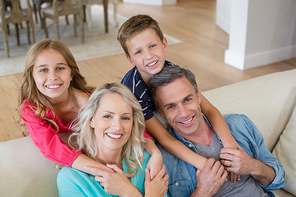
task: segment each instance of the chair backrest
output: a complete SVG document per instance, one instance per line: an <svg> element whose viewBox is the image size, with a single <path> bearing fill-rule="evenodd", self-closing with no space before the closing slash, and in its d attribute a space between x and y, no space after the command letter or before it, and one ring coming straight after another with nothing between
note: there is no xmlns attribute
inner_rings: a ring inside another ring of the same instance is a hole
<svg viewBox="0 0 296 197"><path fill-rule="evenodd" d="M56 13L58 15L69 15L75 13L79 14L79 10L83 10L83 7L82 0L74 0L76 1L70 0L62 0L64 1L58 0L53 0L53 7L54 13Z"/></svg>
<svg viewBox="0 0 296 197"><path fill-rule="evenodd" d="M20 4L20 0L1 0L1 17L2 23L15 23L26 20L28 18L32 17L32 8L30 0L26 0L26 4L27 8L26 9L22 9ZM7 11L7 7L9 6L11 10L9 11ZM26 12L22 12L25 10L26 10ZM5 14L5 13L9 13L10 14Z"/></svg>

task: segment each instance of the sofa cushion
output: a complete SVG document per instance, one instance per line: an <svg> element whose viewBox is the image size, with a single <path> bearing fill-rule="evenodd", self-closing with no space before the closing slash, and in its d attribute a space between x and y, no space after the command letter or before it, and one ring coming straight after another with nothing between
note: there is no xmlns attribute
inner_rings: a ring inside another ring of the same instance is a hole
<svg viewBox="0 0 296 197"><path fill-rule="evenodd" d="M274 149L272 153L278 160L283 166L284 169L286 174L286 185L283 189L295 195L296 195L296 153L295 155L296 145L296 107L295 107L291 117L282 134L279 141Z"/></svg>
<svg viewBox="0 0 296 197"><path fill-rule="evenodd" d="M3 142L0 143L0 176L2 181L0 181L0 196L3 197L20 196L29 197L58 197L58 192L56 184L56 178L59 170L55 168L55 163L45 158L38 149L33 142L30 137L25 137L17 139Z"/></svg>

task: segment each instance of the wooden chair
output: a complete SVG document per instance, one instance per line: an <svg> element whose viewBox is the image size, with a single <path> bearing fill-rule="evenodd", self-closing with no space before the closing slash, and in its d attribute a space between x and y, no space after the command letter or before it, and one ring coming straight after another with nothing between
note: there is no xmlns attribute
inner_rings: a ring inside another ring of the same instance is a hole
<svg viewBox="0 0 296 197"><path fill-rule="evenodd" d="M47 3L52 5L53 0L33 0L33 12L34 10L36 24L38 24L37 10L38 10L38 14L41 21L41 28L43 28L42 23L42 16L41 12L42 8L41 7L43 3ZM66 20L67 24L69 24L67 16L66 15ZM58 1L62 1L64 0L60 0Z"/></svg>
<svg viewBox="0 0 296 197"><path fill-rule="evenodd" d="M33 44L35 43L34 24L32 14L32 9L31 5L30 0L26 0L27 5L27 9L21 9L20 6L20 1L18 0L11 0L11 10L5 10L5 6L1 6L0 14L0 18L1 18L0 24L2 28L5 45L5 49L7 54L7 57L10 57L9 53L8 34L8 24L11 23L16 24L21 22L26 21L27 27L27 31L28 43L31 44L30 35L32 35L32 40ZM1 0L1 5L5 5L5 0Z"/></svg>
<svg viewBox="0 0 296 197"><path fill-rule="evenodd" d="M92 25L92 21L91 10L91 6L99 4L97 5L99 5L103 4L103 0L84 0L84 4L86 8L86 17L87 21L86 19L88 25L88 29L90 29L91 31ZM115 26L118 27L117 12L118 8L118 4L119 0L108 0L108 3L113 3L114 7L114 13L113 15L115 23Z"/></svg>
<svg viewBox="0 0 296 197"><path fill-rule="evenodd" d="M41 5L44 3L52 3L52 0L33 0L33 7L35 16L35 20L38 25L37 9L38 10L38 14L40 19L42 18L41 13Z"/></svg>
<svg viewBox="0 0 296 197"><path fill-rule="evenodd" d="M9 8L10 11L12 8L11 0L4 0L5 3L4 6L6 12ZM17 40L17 44L20 45L19 32L18 23L15 24L16 36ZM7 24L7 29L8 35L10 35L10 31L9 24ZM22 29L23 29L22 23L19 23Z"/></svg>
<svg viewBox="0 0 296 197"><path fill-rule="evenodd" d="M57 39L60 39L59 28L59 17L61 16L65 16L73 14L74 16L74 33L75 37L77 37L77 33L76 29L77 23L77 17L78 15L80 20L81 38L82 45L84 42L84 16L83 11L84 13L82 0L78 0L74 3L73 0L67 0L61 1L57 0L53 0L52 6L43 9L42 25L43 25L46 36L48 39L48 33L46 25L46 19L48 18L53 20L55 24L55 28L56 36Z"/></svg>

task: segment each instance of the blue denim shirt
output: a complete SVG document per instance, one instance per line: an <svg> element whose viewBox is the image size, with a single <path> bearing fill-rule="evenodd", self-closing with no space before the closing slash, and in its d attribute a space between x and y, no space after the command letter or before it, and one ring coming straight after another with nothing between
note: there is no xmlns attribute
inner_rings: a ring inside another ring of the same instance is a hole
<svg viewBox="0 0 296 197"><path fill-rule="evenodd" d="M274 194L268 190L276 190L280 188L285 186L285 174L284 170L282 166L270 152L264 144L264 140L262 135L252 121L244 115L234 114L231 114L223 116L233 136L237 142L250 156L263 162L271 167L275 170L276 176L272 183L268 186L264 186L258 183L270 196L274 196ZM167 173L169 177L168 196L177 197L184 197L189 196L193 193L196 188L196 168L171 154L164 149L159 143L157 145L163 156L163 160L166 167ZM190 149L198 154L194 146L191 142L186 140L172 129L169 131L171 135L180 141ZM213 130L214 130L205 116L204 118ZM218 136L217 136L220 143L222 143Z"/></svg>

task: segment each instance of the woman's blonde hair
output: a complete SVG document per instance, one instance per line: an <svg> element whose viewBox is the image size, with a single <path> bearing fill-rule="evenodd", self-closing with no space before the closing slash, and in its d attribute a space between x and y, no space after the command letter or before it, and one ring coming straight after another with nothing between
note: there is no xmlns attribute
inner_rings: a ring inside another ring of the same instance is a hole
<svg viewBox="0 0 296 197"><path fill-rule="evenodd" d="M141 107L137 100L131 91L125 86L121 84L117 83L105 83L100 86L94 91L86 105L80 109L79 114L76 120L73 124L73 127L71 128L74 132L69 139L69 144L76 149L81 151L89 157L95 160L97 160L96 156L98 151L94 129L90 126L90 122L98 109L102 103L101 102L102 97L107 94L119 94L131 105L133 113L133 125L132 129L131 134L127 142L123 147L122 155L125 159L128 166L129 172L137 173L137 170L143 161L144 153L144 147L146 143L143 133L145 128L145 122Z"/></svg>
<svg viewBox="0 0 296 197"><path fill-rule="evenodd" d="M33 76L33 67L37 58L39 54L45 50L53 50L59 52L64 58L68 64L71 69L71 73L73 77L69 86L85 92L93 93L94 89L95 88L87 86L85 78L81 75L78 67L74 57L67 46L61 41L47 38L40 41L32 46L27 55L25 65L25 69L23 75L23 77L19 91L18 103L17 112L17 117L16 121L21 126L21 132L24 136L25 125L22 119L21 108L23 101L27 99L32 106L30 107L35 111L35 115L48 122L54 126L58 130L59 129L55 121L45 117L49 109L51 109L54 113L54 109L46 96L41 93L38 89L35 83ZM70 94L72 94L71 88L69 88ZM71 97L74 99L74 103L76 103L75 98ZM37 108L33 108L33 106Z"/></svg>

